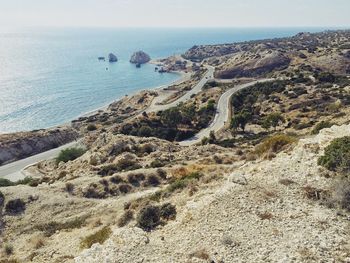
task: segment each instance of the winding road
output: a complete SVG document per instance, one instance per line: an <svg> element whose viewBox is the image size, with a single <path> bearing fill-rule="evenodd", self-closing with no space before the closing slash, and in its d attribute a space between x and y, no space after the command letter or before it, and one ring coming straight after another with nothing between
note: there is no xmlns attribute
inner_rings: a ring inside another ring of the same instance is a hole
<svg viewBox="0 0 350 263"><path fill-rule="evenodd" d="M265 80L254 81L249 83L238 85L228 90L223 94L221 96L218 102L216 114L213 121L210 126L202 130L192 138L178 143L182 146L190 146L199 142L205 137L208 137L211 131L217 132L224 127L229 118L230 112L230 98L235 92L253 85L259 82L269 81L271 79L263 79ZM14 181L24 178L25 174L24 170L29 167L40 161L50 159L57 157L61 150L76 146L80 142L73 142L57 148L11 163L0 167L0 178L5 178ZM158 103L164 100L168 94L165 92L154 100L146 112L155 112L165 110L178 105L179 103L189 101L193 95L198 94L209 80L214 79L214 75L215 67L207 66L207 71L201 80L187 93L173 102L168 104L162 105Z"/></svg>
<svg viewBox="0 0 350 263"><path fill-rule="evenodd" d="M152 112L156 112L161 111L177 106L180 102L185 102L191 99L192 96L197 94L202 91L202 89L207 82L212 79L214 79L214 74L215 68L211 66L207 66L207 71L203 77L192 89L182 96L173 102L172 103L161 105L163 104L157 104L165 100L169 94L166 94L166 92L162 91L164 93L156 98L149 107L146 111L147 113Z"/></svg>
<svg viewBox="0 0 350 263"><path fill-rule="evenodd" d="M211 131L217 132L224 127L227 121L229 121L230 109L230 99L233 94L243 89L254 85L257 83L262 82L271 81L271 79L263 79L244 84L238 85L228 90L220 97L218 102L217 109L213 122L206 128L202 130L197 134L193 137L187 140L178 143L182 146L190 146L194 144L199 143L204 137L208 137Z"/></svg>

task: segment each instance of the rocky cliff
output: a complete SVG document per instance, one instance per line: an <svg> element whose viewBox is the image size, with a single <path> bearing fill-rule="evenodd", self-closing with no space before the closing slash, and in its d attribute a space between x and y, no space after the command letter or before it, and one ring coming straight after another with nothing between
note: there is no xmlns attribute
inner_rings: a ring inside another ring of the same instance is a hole
<svg viewBox="0 0 350 263"><path fill-rule="evenodd" d="M72 141L78 137L78 133L74 129L68 128L57 128L59 129L42 130L30 132L24 132L9 134L0 135L0 165L28 157L51 149L55 148Z"/></svg>
<svg viewBox="0 0 350 263"><path fill-rule="evenodd" d="M291 59L285 56L279 52L267 52L254 57L246 58L243 63L241 59L236 62L236 60L232 60L232 65L229 61L223 69L219 69L216 73L216 77L224 79L228 79L240 77L253 77L257 76L274 71L275 70L279 70L284 69L288 67Z"/></svg>

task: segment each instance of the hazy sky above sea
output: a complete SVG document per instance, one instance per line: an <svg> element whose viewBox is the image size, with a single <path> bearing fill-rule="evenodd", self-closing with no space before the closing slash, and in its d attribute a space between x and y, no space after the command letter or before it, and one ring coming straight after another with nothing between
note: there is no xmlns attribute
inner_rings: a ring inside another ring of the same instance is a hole
<svg viewBox="0 0 350 263"><path fill-rule="evenodd" d="M101 27L285 27L312 26L333 27L350 26L350 0L0 0L0 27L45 26L63 26L88 27L92 26Z"/></svg>

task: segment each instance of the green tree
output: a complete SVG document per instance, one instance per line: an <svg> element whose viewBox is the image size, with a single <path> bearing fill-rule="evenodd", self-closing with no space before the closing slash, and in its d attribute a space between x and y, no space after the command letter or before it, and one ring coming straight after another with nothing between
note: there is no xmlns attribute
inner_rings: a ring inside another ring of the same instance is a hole
<svg viewBox="0 0 350 263"><path fill-rule="evenodd" d="M264 118L261 126L265 129L267 130L271 128L272 127L274 127L275 130L277 126L285 121L283 117L280 113L273 113L268 115Z"/></svg>
<svg viewBox="0 0 350 263"><path fill-rule="evenodd" d="M232 127L235 131L239 128L241 128L244 133L245 129L245 128L247 124L251 121L252 117L251 113L247 111L242 111L239 113L234 115L234 116L231 121L231 129Z"/></svg>
<svg viewBox="0 0 350 263"><path fill-rule="evenodd" d="M162 112L161 116L161 120L163 124L169 126L167 127L177 128L177 125L181 123L182 119L182 115L178 107L173 107Z"/></svg>
<svg viewBox="0 0 350 263"><path fill-rule="evenodd" d="M196 108L194 104L190 104L192 105L184 106L181 108L182 118L187 120L188 121L192 122L194 119L196 115Z"/></svg>

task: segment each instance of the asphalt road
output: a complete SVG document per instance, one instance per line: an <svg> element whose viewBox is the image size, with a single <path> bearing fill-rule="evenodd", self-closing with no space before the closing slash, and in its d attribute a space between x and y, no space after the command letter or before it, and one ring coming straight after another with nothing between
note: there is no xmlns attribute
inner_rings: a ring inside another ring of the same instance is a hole
<svg viewBox="0 0 350 263"><path fill-rule="evenodd" d="M264 80L259 80L251 82L244 84L238 85L228 90L223 94L221 96L218 102L217 109L213 122L206 128L202 130L197 134L193 137L185 141L179 142L180 145L185 146L189 146L197 143L201 141L204 137L208 137L211 131L217 132L224 127L229 120L230 108L231 108L230 103L230 99L233 94L243 89L256 84L256 83L269 81L272 79L262 79Z"/></svg>
<svg viewBox="0 0 350 263"><path fill-rule="evenodd" d="M207 70L208 69L206 73L203 77L192 89L182 96L173 102L168 104L161 105L154 103L146 110L147 113L152 112L156 112L161 111L177 106L179 103L188 101L192 97L190 96L195 95L202 91L202 89L207 82L212 79L214 79L214 72L215 68L211 66L207 66ZM164 97L162 96L156 99L156 102L160 102L164 100L169 94L168 95L164 94Z"/></svg>
<svg viewBox="0 0 350 263"><path fill-rule="evenodd" d="M25 178L25 174L23 173L23 169L34 164L43 160L53 159L53 158L57 157L61 150L73 147L79 144L80 143L75 141L70 143L48 151L29 157L28 158L13 162L3 166L0 166L0 178L5 178L14 181Z"/></svg>

